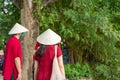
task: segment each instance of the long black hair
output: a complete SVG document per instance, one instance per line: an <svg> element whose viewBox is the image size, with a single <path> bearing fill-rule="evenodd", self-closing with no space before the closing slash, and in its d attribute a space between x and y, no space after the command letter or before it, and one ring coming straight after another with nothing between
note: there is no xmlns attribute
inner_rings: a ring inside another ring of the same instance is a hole
<svg viewBox="0 0 120 80"><path fill-rule="evenodd" d="M40 55L40 58L42 58L47 47L47 45L41 44L40 43L38 50L37 48L36 54Z"/></svg>

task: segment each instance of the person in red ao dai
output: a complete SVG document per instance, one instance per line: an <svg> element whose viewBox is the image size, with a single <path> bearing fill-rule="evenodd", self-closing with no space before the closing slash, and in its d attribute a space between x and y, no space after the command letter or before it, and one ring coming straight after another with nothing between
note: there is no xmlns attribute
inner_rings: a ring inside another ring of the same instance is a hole
<svg viewBox="0 0 120 80"><path fill-rule="evenodd" d="M3 79L6 80L21 80L22 63L22 52L20 40L20 37L23 36L23 32L27 32L29 30L27 29L21 25L17 23L16 23L10 31L9 34L12 35L8 40L6 43L6 46L4 56L3 71L2 70Z"/></svg>
<svg viewBox="0 0 120 80"><path fill-rule="evenodd" d="M60 41L61 41L61 37L50 29L47 30L37 37L37 42L35 48L36 49L40 48L40 52L35 54L34 55L34 80L50 80L50 79L52 72L52 65L55 54L55 45L58 45L57 49L57 53L58 63L61 70L62 75L65 77L64 64L63 65L62 55L62 51L59 45Z"/></svg>

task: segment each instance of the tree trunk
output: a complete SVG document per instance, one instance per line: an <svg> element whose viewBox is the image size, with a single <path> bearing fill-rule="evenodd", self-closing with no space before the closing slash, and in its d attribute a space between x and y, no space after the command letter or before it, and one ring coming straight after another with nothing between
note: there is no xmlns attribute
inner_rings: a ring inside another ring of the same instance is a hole
<svg viewBox="0 0 120 80"><path fill-rule="evenodd" d="M23 49L23 59L22 74L22 80L32 80L33 75L32 74L32 64L33 60L32 58L32 54L36 40L36 38L39 34L39 28L36 22L36 18L35 20L34 17L32 15L32 0L23 0L23 6L21 10L21 21L22 25L29 29L29 32L27 32L22 42L22 47L23 45L22 49L23 47L22 51Z"/></svg>
<svg viewBox="0 0 120 80"><path fill-rule="evenodd" d="M69 50L70 54L69 52L70 59L70 63L74 64L75 63L74 56L74 51L71 49Z"/></svg>

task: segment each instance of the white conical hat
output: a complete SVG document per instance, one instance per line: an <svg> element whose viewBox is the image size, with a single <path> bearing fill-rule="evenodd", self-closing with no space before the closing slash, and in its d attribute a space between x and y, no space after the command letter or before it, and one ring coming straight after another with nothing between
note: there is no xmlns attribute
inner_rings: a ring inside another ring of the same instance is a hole
<svg viewBox="0 0 120 80"><path fill-rule="evenodd" d="M47 45L51 45L56 44L60 42L61 42L61 37L53 31L50 29L47 30L37 37L37 41L42 44Z"/></svg>
<svg viewBox="0 0 120 80"><path fill-rule="evenodd" d="M28 29L17 23L13 26L13 27L8 34L14 34L18 33L27 32L28 30Z"/></svg>
<svg viewBox="0 0 120 80"><path fill-rule="evenodd" d="M4 55L4 51L2 50L0 50L0 55Z"/></svg>

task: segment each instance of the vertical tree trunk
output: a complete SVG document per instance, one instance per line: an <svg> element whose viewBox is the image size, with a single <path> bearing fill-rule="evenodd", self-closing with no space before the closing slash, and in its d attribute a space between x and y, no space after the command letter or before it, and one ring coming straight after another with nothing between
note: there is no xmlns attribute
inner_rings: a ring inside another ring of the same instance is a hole
<svg viewBox="0 0 120 80"><path fill-rule="evenodd" d="M39 32L39 28L37 24L36 25L36 20L33 18L32 13L32 0L23 0L23 6L21 10L21 21L22 25L23 25L27 28L29 29L29 33L28 31L24 38L22 42L23 50L23 60L22 75L22 80L31 80L32 78L32 54L36 40L37 35L38 37Z"/></svg>
<svg viewBox="0 0 120 80"><path fill-rule="evenodd" d="M69 51L70 53L69 52L70 59L70 63L74 64L75 63L74 56L74 51L70 49Z"/></svg>

